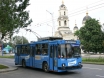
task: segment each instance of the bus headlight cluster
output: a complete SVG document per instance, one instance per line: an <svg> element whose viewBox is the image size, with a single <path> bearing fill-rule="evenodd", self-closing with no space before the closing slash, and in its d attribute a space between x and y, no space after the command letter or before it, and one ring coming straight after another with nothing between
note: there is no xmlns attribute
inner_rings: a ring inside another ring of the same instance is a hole
<svg viewBox="0 0 104 78"><path fill-rule="evenodd" d="M79 65L81 65L81 62L79 62Z"/></svg>
<svg viewBox="0 0 104 78"><path fill-rule="evenodd" d="M78 63L81 68L83 67L82 63L80 62Z"/></svg>
<svg viewBox="0 0 104 78"><path fill-rule="evenodd" d="M65 63L64 64L63 62L62 67L65 67Z"/></svg>

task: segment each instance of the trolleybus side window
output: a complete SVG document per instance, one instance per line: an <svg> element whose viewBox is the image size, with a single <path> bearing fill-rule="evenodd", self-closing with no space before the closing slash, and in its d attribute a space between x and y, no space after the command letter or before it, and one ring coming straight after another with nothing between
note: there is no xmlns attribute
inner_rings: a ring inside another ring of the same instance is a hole
<svg viewBox="0 0 104 78"><path fill-rule="evenodd" d="M28 45L26 46L25 47L25 52L26 54L30 54L30 46Z"/></svg>
<svg viewBox="0 0 104 78"><path fill-rule="evenodd" d="M41 44L36 44L36 55L41 55Z"/></svg>
<svg viewBox="0 0 104 78"><path fill-rule="evenodd" d="M42 44L42 54L44 55L48 55L48 44Z"/></svg>
<svg viewBox="0 0 104 78"><path fill-rule="evenodd" d="M20 49L21 51L20 47L17 47L17 53L19 56L20 53Z"/></svg>
<svg viewBox="0 0 104 78"><path fill-rule="evenodd" d="M23 46L25 45L21 46L21 54L24 54L25 52L25 46Z"/></svg>

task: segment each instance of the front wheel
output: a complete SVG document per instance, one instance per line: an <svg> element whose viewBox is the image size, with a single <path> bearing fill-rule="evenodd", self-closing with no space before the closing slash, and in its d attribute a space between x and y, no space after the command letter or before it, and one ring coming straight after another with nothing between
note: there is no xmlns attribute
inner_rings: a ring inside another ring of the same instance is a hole
<svg viewBox="0 0 104 78"><path fill-rule="evenodd" d="M49 72L49 67L47 63L44 63L43 65L43 69L45 72Z"/></svg>

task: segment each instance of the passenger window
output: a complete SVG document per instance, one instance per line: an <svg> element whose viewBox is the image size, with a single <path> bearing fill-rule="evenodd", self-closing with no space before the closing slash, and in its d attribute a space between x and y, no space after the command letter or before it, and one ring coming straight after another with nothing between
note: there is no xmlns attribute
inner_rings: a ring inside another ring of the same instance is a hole
<svg viewBox="0 0 104 78"><path fill-rule="evenodd" d="M36 55L41 55L41 44L36 44Z"/></svg>
<svg viewBox="0 0 104 78"><path fill-rule="evenodd" d="M28 45L26 46L25 47L25 52L26 54L30 54L30 46Z"/></svg>
<svg viewBox="0 0 104 78"><path fill-rule="evenodd" d="M20 49L21 51L20 47L17 47L17 55L20 55Z"/></svg>
<svg viewBox="0 0 104 78"><path fill-rule="evenodd" d="M48 44L42 44L42 55L48 55Z"/></svg>

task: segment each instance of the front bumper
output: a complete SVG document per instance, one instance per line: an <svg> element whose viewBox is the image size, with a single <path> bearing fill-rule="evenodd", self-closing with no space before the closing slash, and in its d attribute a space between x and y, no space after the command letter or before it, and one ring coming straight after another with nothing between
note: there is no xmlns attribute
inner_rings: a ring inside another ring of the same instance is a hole
<svg viewBox="0 0 104 78"><path fill-rule="evenodd" d="M80 69L84 66L83 65L80 65L76 66L70 66L58 67L58 70L69 70Z"/></svg>

